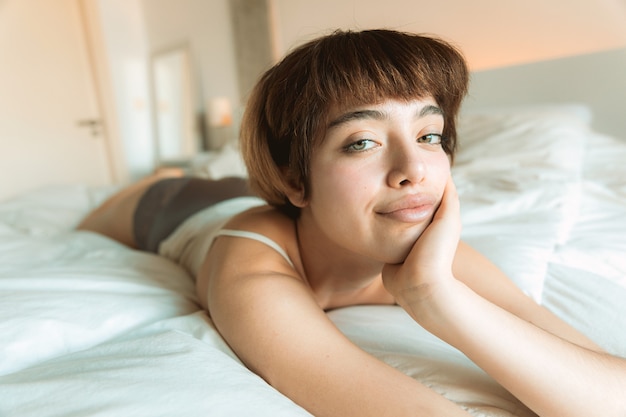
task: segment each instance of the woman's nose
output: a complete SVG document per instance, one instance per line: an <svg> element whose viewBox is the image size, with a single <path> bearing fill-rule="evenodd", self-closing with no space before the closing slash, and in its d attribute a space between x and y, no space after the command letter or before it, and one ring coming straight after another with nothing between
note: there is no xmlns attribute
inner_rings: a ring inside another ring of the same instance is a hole
<svg viewBox="0 0 626 417"><path fill-rule="evenodd" d="M413 144L415 146L408 146L394 151L390 158L390 167L388 177L389 186L396 188L419 184L425 179L427 168L423 156L418 147Z"/></svg>

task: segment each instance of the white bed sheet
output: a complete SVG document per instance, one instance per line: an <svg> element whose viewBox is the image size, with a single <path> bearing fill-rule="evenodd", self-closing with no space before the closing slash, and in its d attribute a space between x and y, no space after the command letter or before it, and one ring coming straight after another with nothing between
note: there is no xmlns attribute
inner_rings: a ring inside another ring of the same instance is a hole
<svg viewBox="0 0 626 417"><path fill-rule="evenodd" d="M78 187L56 187L33 192L0 204L0 416L173 416L296 416L308 414L245 368L219 336L207 315L198 306L192 279L178 266L161 257L131 250L99 235L71 229L85 213L113 190ZM464 239L491 258L527 293L613 353L626 357L626 165L626 142L591 132L584 111L560 108L526 112L493 112L465 115L459 127L463 141L454 171L463 206ZM356 344L432 387L478 416L532 415L462 354L418 327L399 307L363 306L329 312L331 318Z"/></svg>

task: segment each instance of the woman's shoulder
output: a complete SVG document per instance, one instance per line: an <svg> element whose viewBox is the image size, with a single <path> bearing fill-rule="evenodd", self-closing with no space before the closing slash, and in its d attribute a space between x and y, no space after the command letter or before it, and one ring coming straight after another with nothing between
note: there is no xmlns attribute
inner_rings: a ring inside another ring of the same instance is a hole
<svg viewBox="0 0 626 417"><path fill-rule="evenodd" d="M283 214L271 206L257 206L236 215L225 224L213 243L206 257L198 278L198 288L203 304L208 301L201 296L206 294L210 282L240 282L249 278L270 277L276 273L284 277L290 276L299 281L302 280L303 273L296 236L294 220Z"/></svg>
<svg viewBox="0 0 626 417"><path fill-rule="evenodd" d="M267 205L254 207L238 214L233 217L224 225L224 229L247 231L263 235L280 243L287 244L289 240L296 238L295 231L295 221L274 207Z"/></svg>
<svg viewBox="0 0 626 417"><path fill-rule="evenodd" d="M260 252L262 261L257 264L260 268L271 266L276 261L285 260L300 276L302 272L295 220L287 216L277 209L268 205L251 208L236 215L224 224L213 246L219 248L226 249L222 255L225 259L236 260L244 254L249 257L252 253ZM227 244L222 240L223 236L228 238ZM281 255L277 258L273 255Z"/></svg>

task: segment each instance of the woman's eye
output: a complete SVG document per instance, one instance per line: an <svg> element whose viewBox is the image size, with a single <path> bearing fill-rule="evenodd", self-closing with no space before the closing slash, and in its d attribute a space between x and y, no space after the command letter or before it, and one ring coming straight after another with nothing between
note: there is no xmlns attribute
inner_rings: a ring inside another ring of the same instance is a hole
<svg viewBox="0 0 626 417"><path fill-rule="evenodd" d="M359 152L368 150L376 146L376 144L374 141L367 139L363 139L352 143L346 146L345 149L348 152Z"/></svg>
<svg viewBox="0 0 626 417"><path fill-rule="evenodd" d="M437 145L442 143L443 139L442 135L440 134L436 134L432 133L419 137L417 140L418 143L423 143L433 145Z"/></svg>

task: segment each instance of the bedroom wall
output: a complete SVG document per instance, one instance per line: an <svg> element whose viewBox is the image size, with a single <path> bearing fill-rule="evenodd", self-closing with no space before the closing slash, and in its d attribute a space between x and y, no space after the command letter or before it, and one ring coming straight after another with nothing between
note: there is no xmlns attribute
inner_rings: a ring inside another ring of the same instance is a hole
<svg viewBox="0 0 626 417"><path fill-rule="evenodd" d="M350 28L387 27L421 33L433 33L459 45L464 52L472 69L477 70L506 66L618 48L626 46L626 0L536 0L514 1L484 0L445 0L435 1L389 0L382 2L375 0L271 0L273 5L274 34L278 53L282 56L290 47L334 28Z"/></svg>

